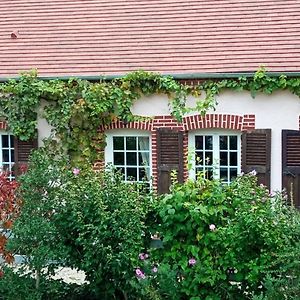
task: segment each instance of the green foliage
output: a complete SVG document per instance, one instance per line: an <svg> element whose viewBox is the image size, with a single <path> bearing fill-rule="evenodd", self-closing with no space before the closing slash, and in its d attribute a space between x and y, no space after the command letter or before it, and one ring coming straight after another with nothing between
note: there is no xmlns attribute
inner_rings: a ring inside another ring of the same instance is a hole
<svg viewBox="0 0 300 300"><path fill-rule="evenodd" d="M132 115L131 108L134 102L144 95L150 95L156 93L166 93L170 98L170 104L171 112L177 119L181 118L185 109L185 102L192 89L180 84L170 77L164 77L158 74L139 71L129 74L125 77L109 81L103 81L92 83L84 80L72 79L68 81L55 80L45 81L38 79L36 72L22 74L19 80L12 80L0 85L0 98L1 114L8 122L13 134L24 140L28 140L36 135L37 115L38 108L43 104L43 115L53 128L53 133L71 158L75 165L94 162L98 157L99 152L97 147L104 148L103 135L96 133L100 125L109 124L112 120L119 119L129 122L140 118Z"/></svg>
<svg viewBox="0 0 300 300"><path fill-rule="evenodd" d="M20 271L23 274L27 273L36 279L36 290L44 295L43 286L47 286L49 276L54 274L55 269L59 266L66 266L84 271L89 284L89 293L99 299L118 299L127 298L126 293L135 291L132 281L140 250L144 245L146 213L152 204L151 197L140 193L141 187L134 183L130 184L123 182L119 174L115 174L113 170L108 170L103 174L95 173L91 168L80 169L71 167L63 154L47 152L43 147L32 155L28 172L20 178L21 184L18 195L23 201L21 214L12 227L14 238L9 240L8 246L11 251L25 255L27 259Z"/></svg>
<svg viewBox="0 0 300 300"><path fill-rule="evenodd" d="M250 292L260 294L262 283L270 272L278 270L279 266L273 263L279 260L288 248L299 247L299 238L300 220L298 211L285 205L281 195L270 196L264 186L256 186L256 177L250 174L240 177L234 182L228 186L224 185L217 181L211 181L200 178L196 181L189 181L182 185L175 185L170 194L163 196L158 205L157 211L160 221L157 230L162 237L164 247L154 251L154 257L161 263L169 265L172 270L177 272L180 298L188 297L192 299L250 299Z"/></svg>
<svg viewBox="0 0 300 300"><path fill-rule="evenodd" d="M52 220L55 213L62 204L62 200L58 196L60 192L60 184L63 179L62 175L67 164L63 156L59 156L54 160L50 154L46 154L45 149L41 148L33 153L27 173L23 175L19 178L20 184L17 197L22 200L21 211L12 228L13 232L13 238L8 240L8 249L14 253L20 253L27 257L26 271L30 274L40 273L42 269L45 274L52 274L56 265L56 261L59 261L64 257L65 247L62 243L55 225ZM39 284L39 278L37 278L37 287Z"/></svg>
<svg viewBox="0 0 300 300"><path fill-rule="evenodd" d="M229 89L237 91L248 90L254 96L259 92L270 94L278 90L288 90L300 97L300 78L289 78L284 75L277 77L268 76L264 68L260 68L252 78L243 77L236 79L227 79L216 81L205 81L197 86L190 86L182 84L172 78L153 73L141 71L132 72L123 77L109 81L104 79L99 82L92 83L87 81L72 78L68 81L52 80L47 81L38 79L36 71L22 74L18 80L11 80L0 85L0 98L1 116L6 118L13 133L24 141L36 136L37 112L43 103L43 113L47 121L53 128L53 133L71 159L74 165L81 165L85 163L92 163L99 158L99 148L104 148L104 140L102 135L96 132L100 125L109 124L112 120L119 119L127 122L140 119L140 117L132 115L131 110L133 103L145 95L164 93L171 99L169 103L171 114L180 121L185 112L196 111L204 115L208 109L213 109L216 104L216 96L225 89ZM196 97L196 107L192 108L186 107L186 100L189 95ZM201 93L206 96L200 98Z"/></svg>

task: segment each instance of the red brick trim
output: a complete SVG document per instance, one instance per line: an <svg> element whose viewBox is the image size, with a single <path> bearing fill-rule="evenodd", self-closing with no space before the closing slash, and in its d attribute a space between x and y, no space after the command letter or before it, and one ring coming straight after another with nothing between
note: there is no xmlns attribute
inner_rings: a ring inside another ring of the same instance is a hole
<svg viewBox="0 0 300 300"><path fill-rule="evenodd" d="M237 130L241 131L253 129L255 128L255 115L248 115L240 116L242 115L219 114L206 114L205 116L195 115L184 117L183 122L184 128L186 131L198 129L216 128L223 129Z"/></svg>
<svg viewBox="0 0 300 300"><path fill-rule="evenodd" d="M152 127L152 119L148 121L137 121L125 123L119 120L112 123L108 125L102 126L98 129L101 131L109 130L114 129L131 129L144 130L151 131Z"/></svg>
<svg viewBox="0 0 300 300"><path fill-rule="evenodd" d="M0 130L7 130L8 126L7 122L5 121L0 121Z"/></svg>
<svg viewBox="0 0 300 300"><path fill-rule="evenodd" d="M243 118L243 124L242 131L247 131L256 129L255 128L255 115L251 114L247 114L249 115L244 115Z"/></svg>

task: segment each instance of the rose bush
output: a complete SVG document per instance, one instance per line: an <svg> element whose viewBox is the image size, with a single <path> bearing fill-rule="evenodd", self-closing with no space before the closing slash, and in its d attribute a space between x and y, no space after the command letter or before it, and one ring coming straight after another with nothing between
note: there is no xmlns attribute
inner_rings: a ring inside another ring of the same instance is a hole
<svg viewBox="0 0 300 300"><path fill-rule="evenodd" d="M157 205L157 215L158 223L156 230L160 235L163 242L163 247L152 251L155 260L163 264L167 264L176 275L179 287L178 292L180 299L249 299L254 294L261 293L265 288L263 284L269 274L273 272L279 273L282 266L279 261L286 249L292 248L299 252L299 237L300 221L299 212L285 204L285 198L280 194L270 195L268 190L262 185L257 186L255 174L251 174L239 177L228 186L214 180L207 180L200 177L195 181L190 180L183 184L175 184L169 194L162 196Z"/></svg>

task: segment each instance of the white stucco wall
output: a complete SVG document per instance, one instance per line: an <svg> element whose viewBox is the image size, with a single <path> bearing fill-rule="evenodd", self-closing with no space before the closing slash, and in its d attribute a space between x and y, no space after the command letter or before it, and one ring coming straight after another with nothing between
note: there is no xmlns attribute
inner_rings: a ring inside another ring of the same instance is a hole
<svg viewBox="0 0 300 300"><path fill-rule="evenodd" d="M249 92L234 92L228 91L223 93L217 98L218 104L215 111L210 111L216 113L241 115L248 114L255 114L256 118L256 129L272 128L271 175L271 190L281 190L281 129L289 129L298 130L299 126L298 119L300 111L300 99L296 96L284 91L278 92L271 95L258 94L253 100ZM156 96L146 97L136 102L131 110L134 114L146 116L165 115L169 115L168 98L163 95L154 95ZM195 101L193 98L189 98L188 105L192 106Z"/></svg>
<svg viewBox="0 0 300 300"><path fill-rule="evenodd" d="M43 116L43 111L46 103L43 100L40 107L38 110L38 117L37 121L38 125L38 145L40 148L43 144L43 139L49 137L51 134L52 127L51 127Z"/></svg>

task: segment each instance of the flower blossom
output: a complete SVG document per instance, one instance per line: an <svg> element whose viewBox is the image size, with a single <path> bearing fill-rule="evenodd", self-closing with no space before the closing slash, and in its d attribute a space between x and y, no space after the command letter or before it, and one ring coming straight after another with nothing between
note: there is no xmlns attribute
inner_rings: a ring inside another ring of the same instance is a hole
<svg viewBox="0 0 300 300"><path fill-rule="evenodd" d="M73 171L73 173L75 176L79 175L80 171L80 169L78 168L74 168Z"/></svg>
<svg viewBox="0 0 300 300"><path fill-rule="evenodd" d="M209 228L211 231L215 231L216 229L216 228L215 224L211 224L210 223Z"/></svg>
<svg viewBox="0 0 300 300"><path fill-rule="evenodd" d="M153 273L157 273L158 272L158 268L157 267L153 267L152 270Z"/></svg>
<svg viewBox="0 0 300 300"><path fill-rule="evenodd" d="M188 263L190 266L194 266L196 263L197 262L195 258L190 258L188 262Z"/></svg>
<svg viewBox="0 0 300 300"><path fill-rule="evenodd" d="M253 171L249 172L249 175L254 176L258 175L257 174L256 170L251 170Z"/></svg>
<svg viewBox="0 0 300 300"><path fill-rule="evenodd" d="M150 256L148 254L144 253L140 253L139 255L139 259L142 260L144 260L148 258Z"/></svg>
<svg viewBox="0 0 300 300"><path fill-rule="evenodd" d="M141 279L145 279L146 277L143 271L139 268L138 267L135 271L137 278Z"/></svg>

